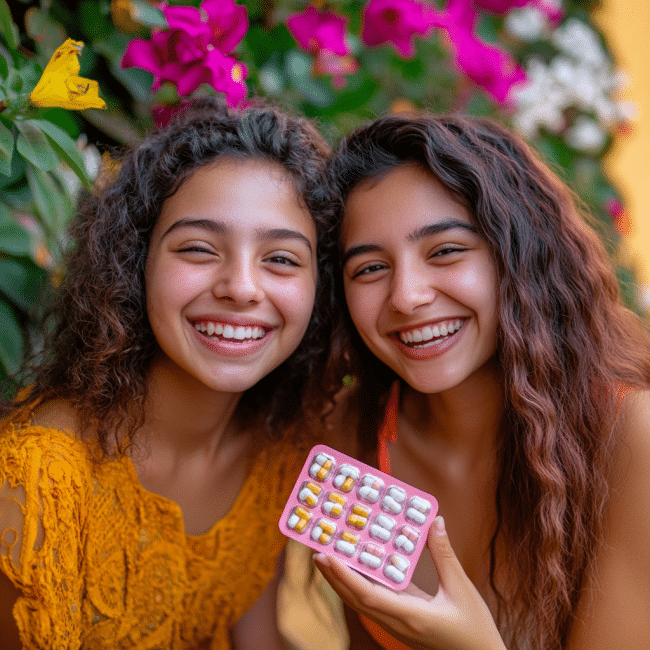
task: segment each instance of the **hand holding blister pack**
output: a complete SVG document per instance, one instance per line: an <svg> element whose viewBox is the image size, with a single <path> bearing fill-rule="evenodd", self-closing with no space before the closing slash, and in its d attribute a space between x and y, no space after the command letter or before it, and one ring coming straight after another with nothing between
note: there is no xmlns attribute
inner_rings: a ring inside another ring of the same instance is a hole
<svg viewBox="0 0 650 650"><path fill-rule="evenodd" d="M327 555L333 556L365 575L395 590L401 590L409 583L417 561L424 546L429 528L437 512L438 504L434 497L355 459L325 445L317 445L311 450L279 520L279 528L283 534Z"/></svg>

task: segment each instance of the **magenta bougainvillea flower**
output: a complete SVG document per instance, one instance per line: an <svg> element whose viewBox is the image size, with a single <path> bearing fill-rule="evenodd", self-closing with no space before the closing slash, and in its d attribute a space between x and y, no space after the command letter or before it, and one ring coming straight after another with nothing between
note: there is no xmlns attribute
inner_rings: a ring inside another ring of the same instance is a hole
<svg viewBox="0 0 650 650"><path fill-rule="evenodd" d="M524 81L526 77L524 70L507 52L496 45L481 40L476 34L476 27L480 16L474 6L477 0L449 0L444 12L438 16L438 25L448 34L450 47L454 57L454 61L460 72L480 86L499 103L507 104L510 99L510 90L514 84Z"/></svg>
<svg viewBox="0 0 650 650"><path fill-rule="evenodd" d="M363 10L363 20L362 39L367 46L376 46L390 42L402 58L412 58L415 54L413 39L416 35L423 36L428 35L432 28L437 25L438 14L431 6L417 0L370 0Z"/></svg>
<svg viewBox="0 0 650 650"><path fill-rule="evenodd" d="M486 11L497 14L504 14L511 10L511 9L521 7L528 4L531 4L531 0L473 0L472 4L477 8Z"/></svg>
<svg viewBox="0 0 650 650"><path fill-rule="evenodd" d="M448 30L456 64L462 73L475 83L480 86L500 104L507 104L511 98L510 93L512 86L526 79L526 75L522 67L504 50L495 45L482 41L474 33L463 30Z"/></svg>
<svg viewBox="0 0 650 650"><path fill-rule="evenodd" d="M335 55L344 56L350 53L346 40L346 19L329 11L321 11L310 5L304 12L290 15L286 23L289 31L302 49L312 54L317 55L324 50Z"/></svg>
<svg viewBox="0 0 650 650"><path fill-rule="evenodd" d="M172 6L162 3L160 7L168 23L168 29L154 31L150 40L134 39L128 44L121 63L123 68L139 67L154 73L153 90L157 89L165 82L173 83L181 97L189 96L202 83L211 85L216 90L225 94L227 102L232 105L238 105L246 94L246 67L229 55L245 35L248 25L246 8L234 4L234 0L204 0L199 8L187 6Z"/></svg>

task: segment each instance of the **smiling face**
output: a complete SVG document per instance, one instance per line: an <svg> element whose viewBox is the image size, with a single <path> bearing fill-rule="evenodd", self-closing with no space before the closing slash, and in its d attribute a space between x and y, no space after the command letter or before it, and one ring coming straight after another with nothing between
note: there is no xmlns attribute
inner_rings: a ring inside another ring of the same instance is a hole
<svg viewBox="0 0 650 650"><path fill-rule="evenodd" d="M317 277L315 224L308 210L302 206L290 178L278 165L257 161L243 161L224 157L195 171L165 203L152 234L146 269L146 290L149 320L156 339L166 359L168 368L215 391L230 393L243 393L283 362L298 346L307 328L313 308Z"/></svg>
<svg viewBox="0 0 650 650"><path fill-rule="evenodd" d="M344 288L351 317L363 340L371 351L415 389L424 393L437 393L454 388L476 373L495 354L498 318L496 300L496 266L486 243L478 233L467 210L426 170L413 164L404 164L389 171L387 175L363 181L352 190L347 201L342 233Z"/></svg>

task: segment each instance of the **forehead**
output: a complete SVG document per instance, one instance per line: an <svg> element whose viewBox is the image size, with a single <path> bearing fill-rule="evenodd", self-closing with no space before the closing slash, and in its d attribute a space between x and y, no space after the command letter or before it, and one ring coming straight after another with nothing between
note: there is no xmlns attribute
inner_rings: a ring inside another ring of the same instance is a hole
<svg viewBox="0 0 650 650"><path fill-rule="evenodd" d="M451 218L473 224L473 220L466 207L428 170L414 163L405 163L394 168L383 174L365 179L356 185L349 194L346 202L342 233L344 239L354 235L361 235L366 231L374 231L388 228L393 232L410 229L439 220Z"/></svg>
<svg viewBox="0 0 650 650"><path fill-rule="evenodd" d="M185 179L175 193L165 200L154 231L164 230L176 220L191 216L214 219L228 224L230 228L244 229L248 227L286 227L299 228L315 235L315 222L303 201L290 174L277 162L223 156L216 161L199 167Z"/></svg>

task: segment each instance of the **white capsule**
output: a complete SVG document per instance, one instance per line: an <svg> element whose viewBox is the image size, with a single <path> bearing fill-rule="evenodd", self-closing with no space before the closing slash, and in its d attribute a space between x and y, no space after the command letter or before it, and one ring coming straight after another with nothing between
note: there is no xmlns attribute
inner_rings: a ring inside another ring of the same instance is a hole
<svg viewBox="0 0 650 650"><path fill-rule="evenodd" d="M402 509L402 505L390 496L386 495L382 502L382 508L392 513L396 514L400 513Z"/></svg>
<svg viewBox="0 0 650 650"><path fill-rule="evenodd" d="M384 542L389 540L391 536L391 532L385 528L377 524L373 524L370 528L370 535L375 538L384 541Z"/></svg>
<svg viewBox="0 0 650 650"><path fill-rule="evenodd" d="M396 567L400 572L405 572L408 568L410 566L410 562L405 558L397 554L393 554L389 559L389 563Z"/></svg>
<svg viewBox="0 0 650 650"><path fill-rule="evenodd" d="M312 530L311 536L315 541L319 541L319 539L323 532L323 530L320 526L316 525Z"/></svg>
<svg viewBox="0 0 650 650"><path fill-rule="evenodd" d="M339 469L340 473L347 477L350 477L354 479L358 479L360 474L359 469L352 466L348 464L343 464Z"/></svg>
<svg viewBox="0 0 650 650"><path fill-rule="evenodd" d="M385 528L390 531L395 527L396 521L390 517L386 515L382 514L378 514L376 518L376 522L381 526Z"/></svg>
<svg viewBox="0 0 650 650"><path fill-rule="evenodd" d="M378 500L379 496L379 491L375 489L368 485L364 485L359 488L359 496L364 500L370 503L374 503Z"/></svg>
<svg viewBox="0 0 650 650"><path fill-rule="evenodd" d="M431 510L431 505L429 501L417 496L415 496L410 499L410 505L417 510L422 513L426 515Z"/></svg>
<svg viewBox="0 0 650 650"><path fill-rule="evenodd" d="M400 488L396 486L390 486L387 492L393 499L399 503L403 503L406 498L406 492Z"/></svg>
<svg viewBox="0 0 650 650"><path fill-rule="evenodd" d="M426 515L412 507L411 507L406 510L405 517L408 519L421 526L426 520Z"/></svg>
<svg viewBox="0 0 650 650"><path fill-rule="evenodd" d="M398 535L394 542L396 547L400 549L407 554L411 554L415 548L415 544L404 535L402 534Z"/></svg>
<svg viewBox="0 0 650 650"><path fill-rule="evenodd" d="M300 520L300 517L294 513L292 513L289 517L287 521L287 524L289 528L294 529Z"/></svg>
<svg viewBox="0 0 650 650"><path fill-rule="evenodd" d="M353 544L342 539L341 539L336 542L335 548L340 552L348 556L352 556L356 551L356 546Z"/></svg>
<svg viewBox="0 0 650 650"><path fill-rule="evenodd" d="M372 568L377 568L381 565L382 559L370 553L363 551L359 557L359 561L368 566Z"/></svg>
<svg viewBox="0 0 650 650"><path fill-rule="evenodd" d="M388 563L384 569L385 575L395 582L399 583L403 582L406 577L404 573L399 571L396 567Z"/></svg>

